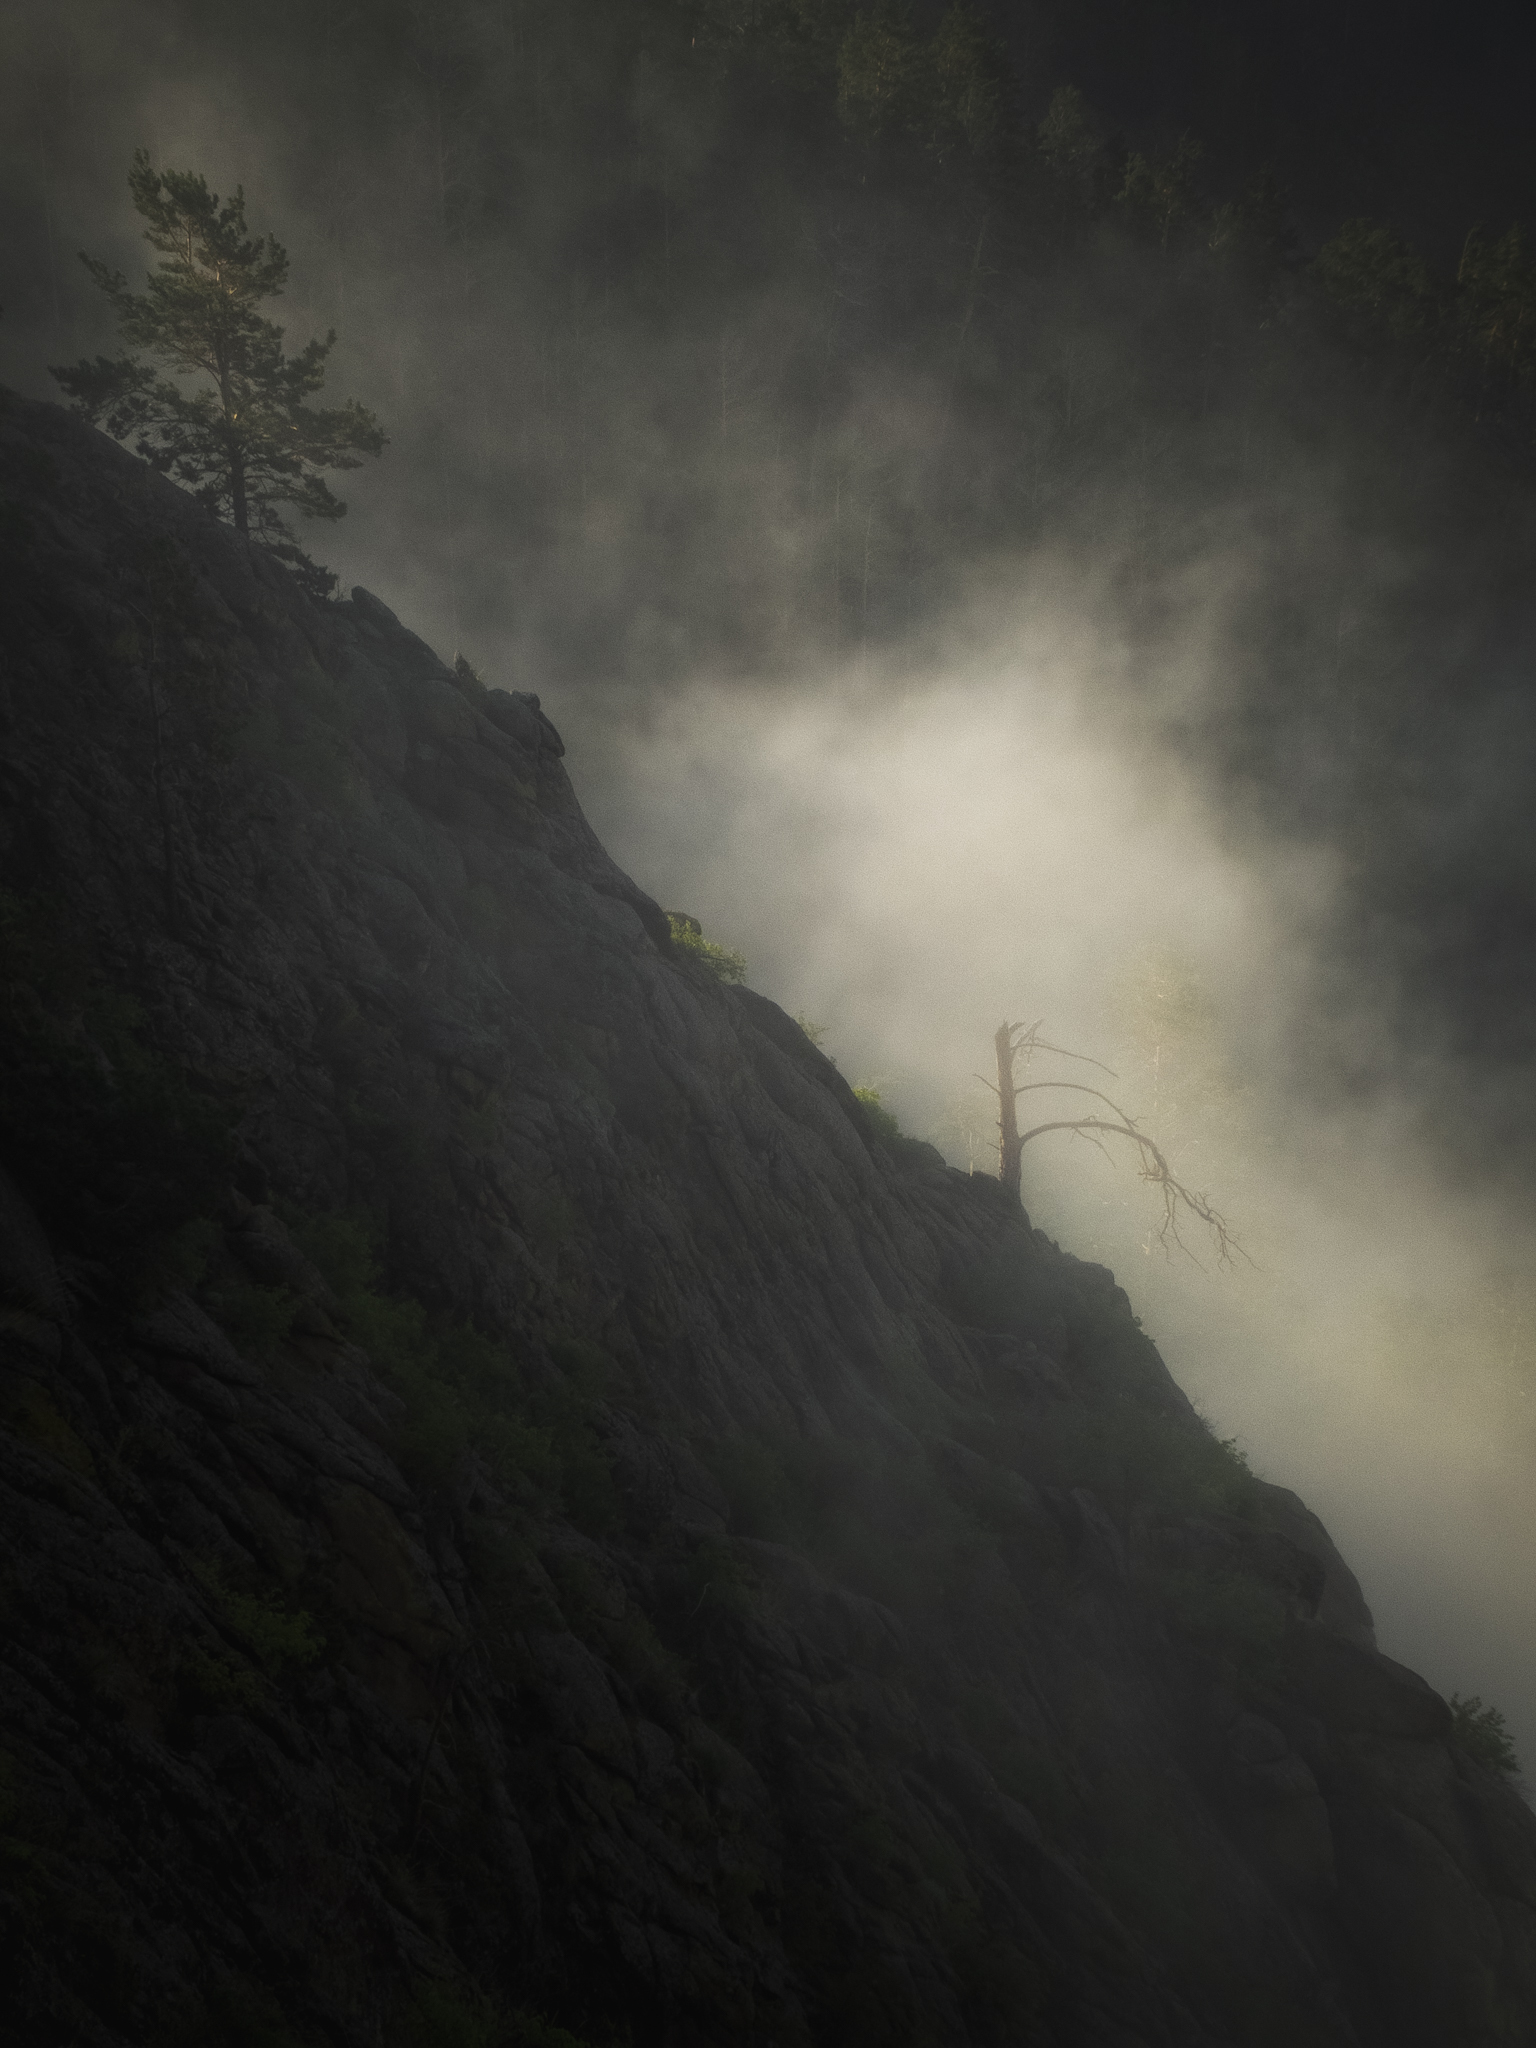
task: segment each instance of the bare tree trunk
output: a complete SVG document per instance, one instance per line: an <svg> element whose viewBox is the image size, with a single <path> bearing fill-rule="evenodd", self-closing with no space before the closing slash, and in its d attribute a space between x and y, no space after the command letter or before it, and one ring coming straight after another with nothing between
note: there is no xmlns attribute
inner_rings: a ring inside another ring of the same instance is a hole
<svg viewBox="0 0 1536 2048"><path fill-rule="evenodd" d="M1021 1159L1022 1147L1017 1120L1014 1062L1017 1049L1013 1037L1014 1027L1005 1022L999 1028L994 1038L997 1060L999 1107L999 1180L1021 1202Z"/></svg>
<svg viewBox="0 0 1536 2048"><path fill-rule="evenodd" d="M1177 1228L1181 1206L1208 1227L1220 1263L1248 1256L1204 1194L1191 1190L1173 1175L1166 1157L1130 1116L1100 1090L1082 1083L1049 1081L1014 1083L1016 1056L1023 1051L1027 1065L1036 1051L1051 1052L1114 1072L1093 1059L1046 1043L1038 1038L1039 1025L1004 1022L994 1035L998 1080L999 1180L1022 1207L1021 1156L1025 1144L1052 1131L1068 1131L1101 1146L1101 1135L1126 1138L1138 1149L1141 1177L1159 1187L1163 1202L1163 1221L1158 1234L1161 1241L1183 1244ZM1020 1134L1017 1118L1017 1096L1049 1089L1088 1093L1114 1112L1115 1122L1094 1114L1083 1117L1052 1120Z"/></svg>

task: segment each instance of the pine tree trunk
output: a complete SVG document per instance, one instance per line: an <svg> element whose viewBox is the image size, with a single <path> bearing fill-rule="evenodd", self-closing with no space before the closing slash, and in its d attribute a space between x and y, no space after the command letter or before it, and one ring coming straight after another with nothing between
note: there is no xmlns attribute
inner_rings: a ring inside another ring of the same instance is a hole
<svg viewBox="0 0 1536 2048"><path fill-rule="evenodd" d="M155 674L158 653L152 632L147 678L150 700L153 748L153 782L162 839L164 901L168 929L173 937L179 937L181 929L179 873L165 770L162 709Z"/></svg>
<svg viewBox="0 0 1536 2048"><path fill-rule="evenodd" d="M243 456L236 424L236 404L227 370L221 365L219 373L219 390L224 422L224 438L230 465L229 477L232 520L236 531L243 537L248 537L248 504Z"/></svg>
<svg viewBox="0 0 1536 2048"><path fill-rule="evenodd" d="M1014 1074L1015 1049L1010 1026L1004 1022L995 1035L998 1077L999 1109L999 1177L1003 1185L1010 1190L1016 1199L1021 1201L1021 1146L1017 1120Z"/></svg>

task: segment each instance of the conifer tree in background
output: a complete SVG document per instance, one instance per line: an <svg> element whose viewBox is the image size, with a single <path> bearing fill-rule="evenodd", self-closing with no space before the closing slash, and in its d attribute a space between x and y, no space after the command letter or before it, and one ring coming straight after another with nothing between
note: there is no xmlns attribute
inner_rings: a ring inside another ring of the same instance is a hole
<svg viewBox="0 0 1536 2048"><path fill-rule="evenodd" d="M1429 329L1437 310L1433 284L1426 261L1387 226L1356 217L1344 222L1337 233L1319 252L1312 267L1328 296L1347 314L1403 343Z"/></svg>
<svg viewBox="0 0 1536 2048"><path fill-rule="evenodd" d="M1203 145L1187 132L1180 135L1171 150L1153 159L1136 150L1128 155L1119 200L1133 217L1140 218L1159 238L1163 251L1168 249L1171 232L1178 221L1196 210L1194 175L1203 154Z"/></svg>
<svg viewBox="0 0 1536 2048"><path fill-rule="evenodd" d="M1536 262L1529 253L1523 228L1517 223L1498 239L1477 227L1467 236L1457 274L1456 311L1462 339L1482 368L1485 395L1493 378L1501 376L1511 384L1527 383L1536 371Z"/></svg>
<svg viewBox="0 0 1536 2048"><path fill-rule="evenodd" d="M1046 113L1037 130L1037 146L1042 160L1063 184L1076 187L1085 203L1091 201L1102 178L1107 152L1097 124L1080 90L1071 84L1055 87Z"/></svg>
<svg viewBox="0 0 1536 2048"><path fill-rule="evenodd" d="M973 156L984 157L997 141L1003 125L1010 76L1006 56L973 0L952 0L930 40L922 39L907 7L884 0L882 5L857 11L840 43L837 60L837 106L841 122L869 143L904 130L942 161L963 145Z"/></svg>
<svg viewBox="0 0 1536 2048"><path fill-rule="evenodd" d="M141 296L103 262L81 254L87 270L114 303L123 337L152 359L99 357L51 370L81 415L134 446L144 459L185 486L213 513L269 546L314 594L328 594L336 578L307 559L277 508L291 504L307 517L337 520L347 511L320 472L354 468L386 445L375 415L355 401L323 411L304 402L322 386L335 330L289 358L282 349L284 330L257 311L262 301L281 295L288 273L288 255L273 237L248 238L242 190L221 203L198 172L155 171L145 150L139 150L128 179L135 207L148 223L144 238L162 255ZM189 391L160 372L169 369L178 379L196 375L208 381Z"/></svg>

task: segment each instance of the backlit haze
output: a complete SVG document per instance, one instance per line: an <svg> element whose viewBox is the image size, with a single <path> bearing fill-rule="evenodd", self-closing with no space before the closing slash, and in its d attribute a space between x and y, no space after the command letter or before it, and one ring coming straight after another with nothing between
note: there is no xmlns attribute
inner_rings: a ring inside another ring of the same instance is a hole
<svg viewBox="0 0 1536 2048"><path fill-rule="evenodd" d="M1119 660L1069 604L1057 621L1026 610L1016 630L885 691L861 669L809 679L802 692L691 689L635 730L603 715L564 717L577 783L608 846L661 898L748 954L750 982L825 1030L824 1049L956 1166L995 1170L995 1110L983 1085L998 1021L1044 1018L1047 1038L1115 1066L1117 1080L1041 1056L1029 1078L1090 1079L1169 1149L1177 1172L1224 1213L1250 1259L1221 1269L1198 1225L1185 1220L1186 1252L1159 1244L1160 1202L1137 1178L1129 1146L1049 1134L1024 1150L1024 1194L1033 1221L1065 1246L1112 1267L1189 1396L1264 1476L1302 1493L1363 1578L1383 1647L1439 1686L1500 1700L1523 1741L1536 1741L1536 1655L1530 1580L1536 1310L1530 1225L1497 1196L1444 1187L1416 1137L1411 1083L1385 1078L1367 1101L1322 1103L1293 1066L1328 1001L1314 946L1338 881L1325 852L1236 835L1177 757L1115 727L1104 682ZM1071 1095L1045 1095L1021 1122L1073 1115ZM1386 1032L1357 988L1350 1035Z"/></svg>

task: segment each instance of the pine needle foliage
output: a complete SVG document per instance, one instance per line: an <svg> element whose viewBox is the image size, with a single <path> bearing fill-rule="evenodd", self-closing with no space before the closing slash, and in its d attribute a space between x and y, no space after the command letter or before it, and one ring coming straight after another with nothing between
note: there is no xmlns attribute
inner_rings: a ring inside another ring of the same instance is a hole
<svg viewBox="0 0 1536 2048"><path fill-rule="evenodd" d="M284 330L258 309L283 291L290 267L287 252L272 236L250 237L241 188L222 202L199 172L154 169L146 150L135 156L128 180L135 208L148 224L143 235L160 257L143 293L132 292L124 275L82 252L85 269L113 303L124 340L147 356L97 357L50 371L83 417L133 446L144 459L188 489L210 512L267 544L317 594L327 593L336 579L307 561L278 508L291 505L307 518L338 520L346 511L321 472L354 468L387 445L376 417L355 400L324 410L306 402L322 387L335 330L290 356L284 353Z"/></svg>

